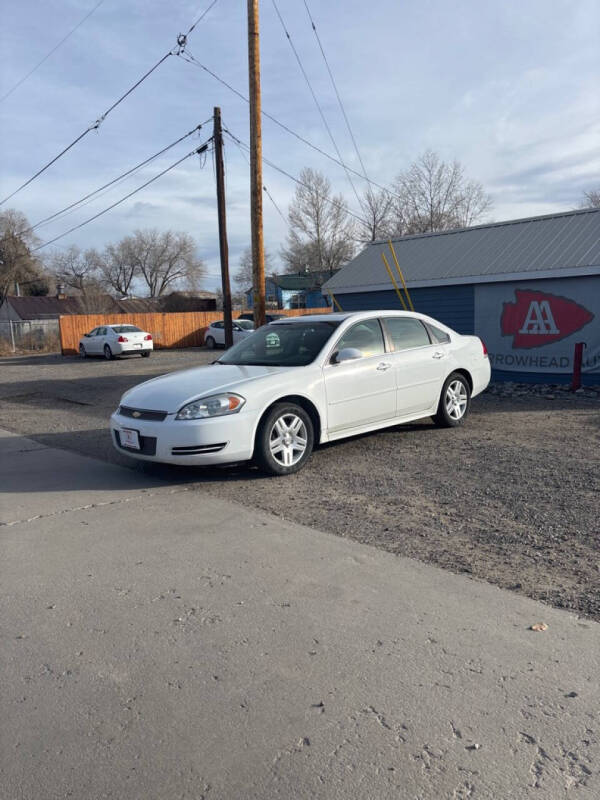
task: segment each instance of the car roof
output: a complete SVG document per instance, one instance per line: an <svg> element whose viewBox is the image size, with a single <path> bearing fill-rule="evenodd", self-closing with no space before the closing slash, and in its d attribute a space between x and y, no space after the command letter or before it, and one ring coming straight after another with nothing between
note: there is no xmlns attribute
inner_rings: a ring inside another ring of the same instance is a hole
<svg viewBox="0 0 600 800"><path fill-rule="evenodd" d="M293 317L288 317L270 323L275 325L289 322L293 323L323 321L330 321L341 322L351 318L358 320L381 316L381 315L390 316L418 317L424 316L414 312L402 311L387 309L378 310L351 312L335 312L319 314L304 315Z"/></svg>

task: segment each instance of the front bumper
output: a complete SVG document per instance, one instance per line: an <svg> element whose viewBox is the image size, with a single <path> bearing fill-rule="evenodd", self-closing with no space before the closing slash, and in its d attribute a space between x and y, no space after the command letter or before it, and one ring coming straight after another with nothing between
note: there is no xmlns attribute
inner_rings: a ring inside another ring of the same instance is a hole
<svg viewBox="0 0 600 800"><path fill-rule="evenodd" d="M175 414L168 414L163 421L135 419L115 412L110 418L111 436L114 447L120 452L141 460L184 465L200 465L223 464L252 459L254 446L255 416L243 409L238 414L199 420L175 420ZM134 430L139 434L140 450L122 446L120 433L122 429Z"/></svg>

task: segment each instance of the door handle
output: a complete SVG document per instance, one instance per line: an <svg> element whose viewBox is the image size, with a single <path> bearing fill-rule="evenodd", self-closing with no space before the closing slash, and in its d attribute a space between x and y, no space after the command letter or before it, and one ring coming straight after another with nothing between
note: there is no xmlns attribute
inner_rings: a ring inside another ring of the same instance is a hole
<svg viewBox="0 0 600 800"><path fill-rule="evenodd" d="M442 351L436 351L433 355L432 357L435 359L440 359L444 357L445 355L446 354Z"/></svg>
<svg viewBox="0 0 600 800"><path fill-rule="evenodd" d="M391 367L392 366L390 363L386 362L382 362L378 364L376 369L379 371L385 371Z"/></svg>

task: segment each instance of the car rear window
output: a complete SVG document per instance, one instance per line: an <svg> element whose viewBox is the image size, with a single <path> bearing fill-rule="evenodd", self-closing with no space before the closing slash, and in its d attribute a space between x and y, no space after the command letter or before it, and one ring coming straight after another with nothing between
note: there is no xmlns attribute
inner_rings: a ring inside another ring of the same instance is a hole
<svg viewBox="0 0 600 800"><path fill-rule="evenodd" d="M435 326L430 323L427 323L427 327L434 342L437 343L446 343L450 342L450 338L449 334L439 328Z"/></svg>
<svg viewBox="0 0 600 800"><path fill-rule="evenodd" d="M126 333L141 332L141 329L133 325L114 325L110 327L117 333L120 334Z"/></svg>

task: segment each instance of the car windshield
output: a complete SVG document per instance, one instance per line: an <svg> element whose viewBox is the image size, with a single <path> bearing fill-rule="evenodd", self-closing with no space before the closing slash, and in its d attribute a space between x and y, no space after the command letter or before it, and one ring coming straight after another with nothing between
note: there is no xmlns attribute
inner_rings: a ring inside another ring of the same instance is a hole
<svg viewBox="0 0 600 800"><path fill-rule="evenodd" d="M254 328L254 322L250 320L244 319L238 319L236 321L239 326L245 330L253 330Z"/></svg>
<svg viewBox="0 0 600 800"><path fill-rule="evenodd" d="M141 329L133 325L111 325L112 330L119 334L137 332L141 332Z"/></svg>
<svg viewBox="0 0 600 800"><path fill-rule="evenodd" d="M338 325L337 321L319 321L317 322L295 322L271 324L262 327L230 349L219 359L219 363L231 365L290 366L306 366L314 360Z"/></svg>

